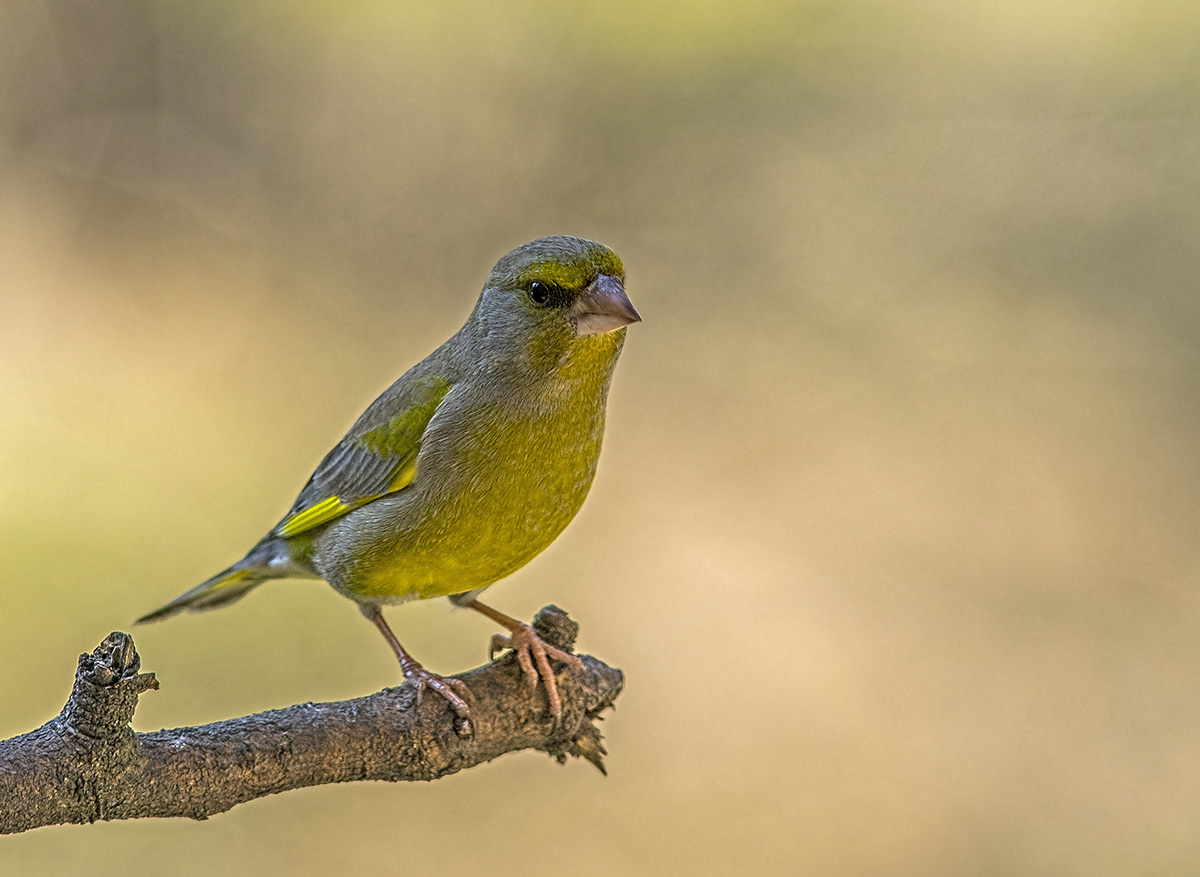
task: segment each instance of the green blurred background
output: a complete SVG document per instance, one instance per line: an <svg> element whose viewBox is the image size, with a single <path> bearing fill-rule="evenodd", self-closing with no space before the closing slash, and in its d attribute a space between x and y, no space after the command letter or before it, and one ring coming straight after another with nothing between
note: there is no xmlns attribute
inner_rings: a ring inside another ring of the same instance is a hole
<svg viewBox="0 0 1200 877"><path fill-rule="evenodd" d="M7 661L0 685L0 738L35 728L63 705L77 654L237 558L285 511L314 465L377 392L461 325L492 262L515 244L552 232L599 238L621 253L644 324L632 327L613 390L606 450L589 504L551 550L490 593L495 606L524 618L556 601L582 622L581 648L625 670L629 684L606 730L610 776L526 752L430 785L321 787L257 801L203 823L152 821L51 828L0 841L2 874L1083 874L1186 873L1200 860L1200 312L1196 251L1200 209L1200 12L1188 2L651 2L565 3L46 0L0 5L0 617ZM143 698L134 726L144 730L210 721L304 701L355 697L398 682L394 661L378 634L321 582L272 584L234 607L135 630L144 665L163 685ZM483 660L491 625L437 601L391 611L400 638L433 669L453 673Z"/></svg>

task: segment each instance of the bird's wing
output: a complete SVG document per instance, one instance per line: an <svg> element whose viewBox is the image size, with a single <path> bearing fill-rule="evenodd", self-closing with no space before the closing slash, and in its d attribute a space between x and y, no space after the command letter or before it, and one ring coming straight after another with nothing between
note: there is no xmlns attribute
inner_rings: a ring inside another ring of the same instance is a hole
<svg viewBox="0 0 1200 877"><path fill-rule="evenodd" d="M416 475L416 461L427 426L450 389L449 381L436 377L399 381L369 408L341 442L324 458L297 499L291 510L272 532L276 537L291 538L328 523L380 497L400 490L409 485Z"/></svg>

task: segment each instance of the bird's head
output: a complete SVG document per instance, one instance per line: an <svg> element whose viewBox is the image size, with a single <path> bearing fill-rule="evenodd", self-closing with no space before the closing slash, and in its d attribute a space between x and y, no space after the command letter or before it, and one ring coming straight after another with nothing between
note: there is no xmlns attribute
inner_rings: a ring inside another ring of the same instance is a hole
<svg viewBox="0 0 1200 877"><path fill-rule="evenodd" d="M489 346L522 352L530 363L545 365L559 363L578 349L614 355L620 350L625 327L641 319L624 291L624 268L614 251L599 243L569 236L555 236L532 241L506 254L492 270L473 316L484 330Z"/></svg>

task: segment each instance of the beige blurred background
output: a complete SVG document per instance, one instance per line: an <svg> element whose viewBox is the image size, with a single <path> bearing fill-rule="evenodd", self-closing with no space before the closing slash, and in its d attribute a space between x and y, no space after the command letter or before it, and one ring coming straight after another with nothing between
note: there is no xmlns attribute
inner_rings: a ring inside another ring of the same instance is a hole
<svg viewBox="0 0 1200 877"><path fill-rule="evenodd" d="M544 556L490 592L497 607L525 617L556 601L582 622L581 648L625 670L629 685L606 728L610 776L526 752L430 785L325 787L257 801L203 823L151 821L43 829L0 841L3 874L1094 874L1187 873L1200 861L1200 294L1200 12L1184 2L735 2L484 3L48 0L0 5L0 620L7 661L0 685L0 738L33 729L62 707L78 653L237 558L285 511L319 458L381 389L461 325L492 262L513 246L549 232L597 237L621 253L644 324L632 328L611 396L609 433L597 483L582 515ZM274 583L233 607L135 630L144 665L163 685L141 699L139 730L200 723L303 701L355 697L398 682L398 669L377 633L323 583ZM455 673L485 658L489 623L436 602L391 610L400 637L433 669Z"/></svg>

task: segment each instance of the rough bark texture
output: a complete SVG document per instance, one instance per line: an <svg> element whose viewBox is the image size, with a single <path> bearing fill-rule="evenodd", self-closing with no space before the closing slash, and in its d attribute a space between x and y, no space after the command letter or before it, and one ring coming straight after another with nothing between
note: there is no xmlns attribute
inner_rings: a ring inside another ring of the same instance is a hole
<svg viewBox="0 0 1200 877"><path fill-rule="evenodd" d="M129 726L141 692L159 687L153 673L140 673L140 659L128 634L113 633L91 654L81 655L71 696L59 716L38 729L0 743L0 835L47 825L145 817L183 816L202 819L258 797L305 786L360 780L432 780L521 749L539 749L564 762L568 755L584 757L602 771L604 750L594 720L622 692L623 674L589 656L582 656L584 670L555 666L564 712L560 726L552 727L543 688L530 689L511 654L460 676L472 692L472 736L456 734L453 714L438 695L427 693L418 709L412 688L405 686L344 702L299 705L201 726L138 734ZM561 610L549 605L538 614L533 626L547 642L570 651L579 627Z"/></svg>

